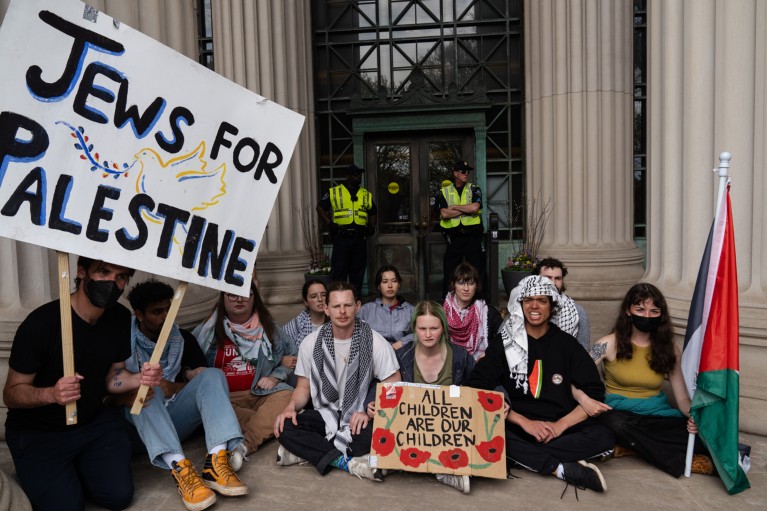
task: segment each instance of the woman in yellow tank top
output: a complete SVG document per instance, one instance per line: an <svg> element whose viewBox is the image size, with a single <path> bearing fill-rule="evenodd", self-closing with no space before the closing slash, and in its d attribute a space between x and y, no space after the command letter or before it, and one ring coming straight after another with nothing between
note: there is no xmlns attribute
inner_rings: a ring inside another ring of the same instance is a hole
<svg viewBox="0 0 767 511"><path fill-rule="evenodd" d="M689 414L690 402L681 372L681 353L674 343L672 326L666 302L660 290L651 284L640 283L633 286L624 298L612 333L598 340L589 350L596 364L603 363L606 393L605 404L591 400L581 392L574 390L574 394L585 411L615 432L617 440L614 456L638 455L675 477L681 476L684 470L688 432L697 433L697 428ZM700 473L713 473L713 465L702 444L696 437L695 455L693 461L693 471ZM665 378L669 380L678 408L671 407L661 387Z"/></svg>

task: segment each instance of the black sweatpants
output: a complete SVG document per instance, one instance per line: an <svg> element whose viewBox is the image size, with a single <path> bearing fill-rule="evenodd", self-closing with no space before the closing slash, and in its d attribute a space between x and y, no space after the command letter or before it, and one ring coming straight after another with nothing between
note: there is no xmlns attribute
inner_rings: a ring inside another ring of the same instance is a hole
<svg viewBox="0 0 767 511"><path fill-rule="evenodd" d="M511 424L506 424L506 443L507 463L511 460L541 474L552 474L560 463L572 462L592 458L611 450L615 443L615 437L610 429L589 419L588 419L566 430L561 436L546 443L540 443L532 436L526 433L521 427Z"/></svg>
<svg viewBox="0 0 767 511"><path fill-rule="evenodd" d="M687 417L668 417L644 415L618 410L611 410L600 415L596 420L611 429L616 435L616 441L619 445L633 449L647 461L674 477L680 477L684 471L688 434L686 427ZM708 454L706 449L697 435L693 452L703 454Z"/></svg>
<svg viewBox="0 0 767 511"><path fill-rule="evenodd" d="M332 468L330 463L342 454L333 443L325 438L325 423L319 411L315 410L306 410L297 416L298 427L289 420L285 421L283 431L278 440L283 447L293 454L306 460L318 469L321 475L327 474ZM357 435L352 435L352 441L349 447L349 454L353 457L369 454L372 438L373 421L369 420L367 426Z"/></svg>

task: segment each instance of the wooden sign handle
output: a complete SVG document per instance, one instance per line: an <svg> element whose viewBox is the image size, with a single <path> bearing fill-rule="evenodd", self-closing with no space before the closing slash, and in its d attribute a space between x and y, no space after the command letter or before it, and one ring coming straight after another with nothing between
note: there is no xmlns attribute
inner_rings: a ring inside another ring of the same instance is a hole
<svg viewBox="0 0 767 511"><path fill-rule="evenodd" d="M160 360L179 309L187 287L187 282L179 282L178 286L172 300L171 305L150 360L150 363L158 363ZM136 398L131 409L131 414L135 415L139 415L143 407L149 387L145 385L140 385Z"/></svg>
<svg viewBox="0 0 767 511"><path fill-rule="evenodd" d="M60 303L61 334L62 344L63 366L63 372L64 376L73 376L75 373L73 348L72 317L70 293L70 284L69 255L65 252L58 252L58 276ZM66 425L77 425L77 406L75 401L65 404L66 416Z"/></svg>

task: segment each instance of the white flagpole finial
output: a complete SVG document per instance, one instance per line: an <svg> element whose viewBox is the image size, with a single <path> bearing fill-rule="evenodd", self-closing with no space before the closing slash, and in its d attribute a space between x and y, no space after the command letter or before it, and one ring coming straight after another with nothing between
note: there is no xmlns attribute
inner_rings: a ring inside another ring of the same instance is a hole
<svg viewBox="0 0 767 511"><path fill-rule="evenodd" d="M719 156L720 162L718 170L719 177L727 177L729 174L730 161L732 157L731 153L727 152L722 152Z"/></svg>

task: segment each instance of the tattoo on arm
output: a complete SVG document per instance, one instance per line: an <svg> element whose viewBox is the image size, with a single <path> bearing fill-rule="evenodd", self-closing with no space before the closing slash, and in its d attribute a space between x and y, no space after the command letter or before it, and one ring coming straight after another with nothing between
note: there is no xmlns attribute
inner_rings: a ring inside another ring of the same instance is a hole
<svg viewBox="0 0 767 511"><path fill-rule="evenodd" d="M590 350L590 354L593 360L595 361L599 359L605 355L607 348L607 343L598 343L591 346Z"/></svg>

